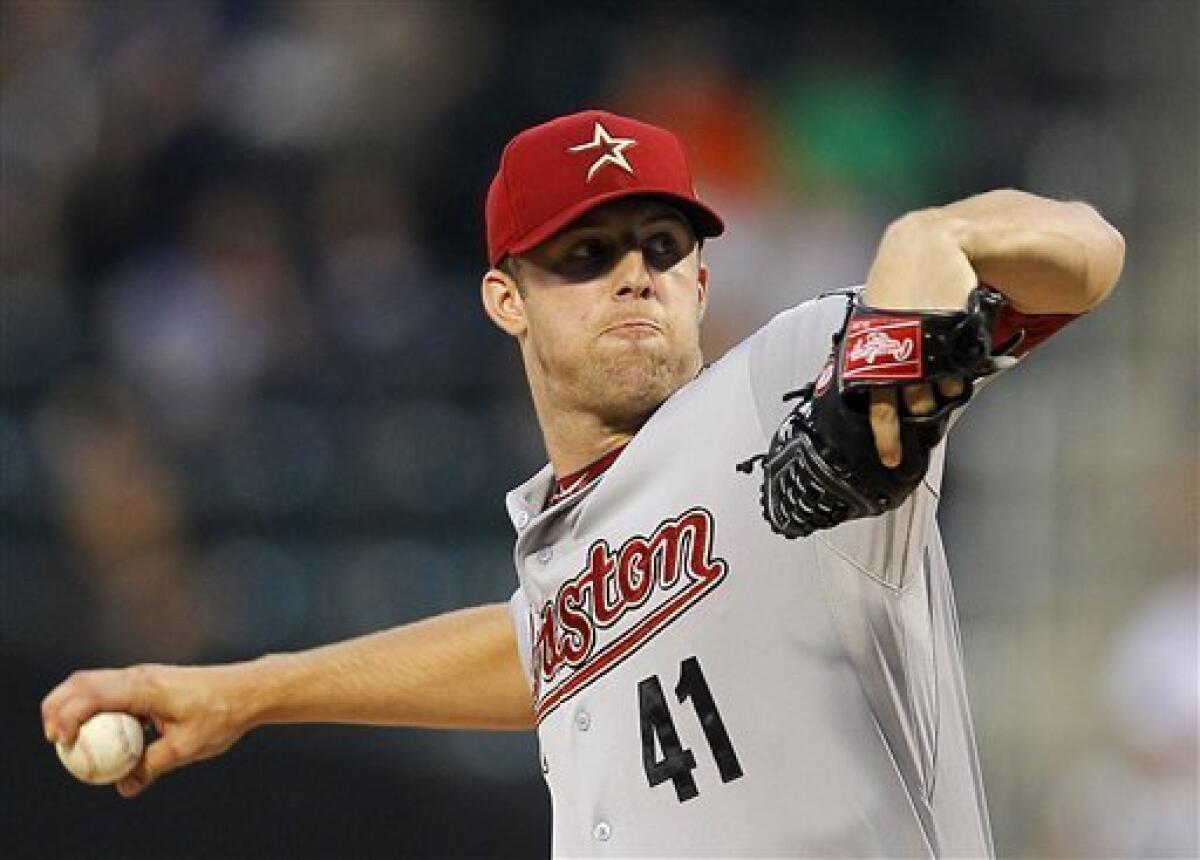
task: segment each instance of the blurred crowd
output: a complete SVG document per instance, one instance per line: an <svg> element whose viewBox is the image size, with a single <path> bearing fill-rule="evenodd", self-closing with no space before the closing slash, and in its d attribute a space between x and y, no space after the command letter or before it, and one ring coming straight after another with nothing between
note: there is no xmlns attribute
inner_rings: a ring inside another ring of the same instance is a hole
<svg viewBox="0 0 1200 860"><path fill-rule="evenodd" d="M702 192L731 226L706 252L715 279L705 347L711 359L790 303L863 279L880 229L900 212L1007 185L1092 201L1125 232L1132 252L1124 284L1104 312L1067 333L974 407L952 459L943 519L956 581L998 843L1014 853L1183 857L1197 853L1196 803L1196 114L1196 10L1190 3L857 5L749 4L734 11L707 5L378 2L46 2L5 2L0 37L0 159L0 645L9 658L31 665L220 660L313 644L508 595L514 586L501 493L539 467L544 456L515 351L479 311L483 195L504 141L527 124L592 105L624 111L673 127L686 141Z"/></svg>

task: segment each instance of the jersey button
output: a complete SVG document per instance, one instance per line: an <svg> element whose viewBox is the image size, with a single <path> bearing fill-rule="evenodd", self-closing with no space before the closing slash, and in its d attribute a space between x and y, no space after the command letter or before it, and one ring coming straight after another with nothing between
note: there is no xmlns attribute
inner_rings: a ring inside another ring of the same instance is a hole
<svg viewBox="0 0 1200 860"><path fill-rule="evenodd" d="M611 828L608 822L604 821L600 821L595 826L593 830L593 835L596 840L602 842L608 841L611 835Z"/></svg>
<svg viewBox="0 0 1200 860"><path fill-rule="evenodd" d="M515 515L515 523L518 529L524 529L528 524L530 520L530 515L527 511L521 510Z"/></svg>
<svg viewBox="0 0 1200 860"><path fill-rule="evenodd" d="M537 558L540 563L544 565L549 563L553 557L553 550L549 547L542 547L537 553Z"/></svg>
<svg viewBox="0 0 1200 860"><path fill-rule="evenodd" d="M575 721L577 728L581 731L586 731L590 728L591 720L590 715L585 711L579 711L575 717Z"/></svg>

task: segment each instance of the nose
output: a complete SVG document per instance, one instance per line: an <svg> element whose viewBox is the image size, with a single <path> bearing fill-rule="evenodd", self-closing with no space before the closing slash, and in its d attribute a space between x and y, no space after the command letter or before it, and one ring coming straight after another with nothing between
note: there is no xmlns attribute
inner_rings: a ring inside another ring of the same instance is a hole
<svg viewBox="0 0 1200 860"><path fill-rule="evenodd" d="M616 287L615 296L618 300L649 299L654 295L655 289L653 276L641 249L636 247L628 250L618 265L614 282Z"/></svg>

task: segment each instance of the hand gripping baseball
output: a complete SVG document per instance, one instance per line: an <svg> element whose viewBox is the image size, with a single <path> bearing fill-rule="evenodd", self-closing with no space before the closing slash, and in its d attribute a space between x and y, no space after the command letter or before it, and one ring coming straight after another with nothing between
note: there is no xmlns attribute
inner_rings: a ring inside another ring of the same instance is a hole
<svg viewBox="0 0 1200 860"><path fill-rule="evenodd" d="M934 312L888 311L865 306L858 297L851 300L843 328L834 336L831 356L816 380L784 398L799 401L771 439L767 452L738 465L739 470L750 473L756 461L763 465L761 496L764 517L775 532L792 539L854 519L875 516L900 506L920 483L928 467L930 452L945 434L951 411L971 398L974 380L996 371L991 334L1003 298L991 288L973 289L964 311ZM901 410L900 419L901 463L893 469L880 462L869 418L871 389L944 381L948 379L962 380L961 390L952 397L943 393L951 387L934 384L936 407L919 415Z"/></svg>
<svg viewBox="0 0 1200 860"><path fill-rule="evenodd" d="M107 669L76 672L53 690L42 702L42 715L46 740L74 743L81 724L98 711L128 712L156 729L158 736L149 746L133 771L116 783L117 790L125 797L134 797L162 775L181 766L216 756L231 747L250 727L238 715L239 684L234 677L236 667L190 667L145 665L124 669Z"/></svg>

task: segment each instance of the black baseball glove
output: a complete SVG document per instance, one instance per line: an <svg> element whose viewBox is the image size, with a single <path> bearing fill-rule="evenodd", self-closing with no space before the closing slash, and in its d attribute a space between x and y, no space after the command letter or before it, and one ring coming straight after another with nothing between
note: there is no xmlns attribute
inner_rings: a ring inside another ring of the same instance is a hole
<svg viewBox="0 0 1200 860"><path fill-rule="evenodd" d="M943 438L953 409L966 403L974 392L973 381L994 372L1009 344L992 345L992 331L1004 297L988 287L973 289L964 311L932 312L890 311L866 307L859 296L852 296L843 328L834 336L831 356L815 381L783 398L799 401L772 438L767 452L737 465L738 470L751 474L756 461L763 465L761 501L765 518L774 531L789 538L803 537L851 519L875 516L900 506L922 480L928 467L930 450ZM933 383L948 376L963 380L962 392L954 397L944 397L936 384L931 385L938 405L927 415L905 413L902 398L897 398L900 415L901 463L892 469L881 463L869 419L869 392L872 387Z"/></svg>

